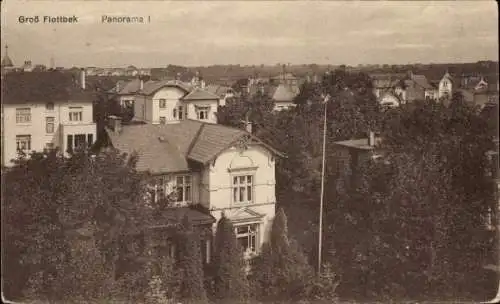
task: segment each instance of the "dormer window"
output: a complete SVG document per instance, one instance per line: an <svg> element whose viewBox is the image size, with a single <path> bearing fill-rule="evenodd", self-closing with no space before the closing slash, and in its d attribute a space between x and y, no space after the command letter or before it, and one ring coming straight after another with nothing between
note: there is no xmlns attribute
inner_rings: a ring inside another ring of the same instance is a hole
<svg viewBox="0 0 500 304"><path fill-rule="evenodd" d="M54 110L54 103L50 102L45 105L46 109L46 110L50 111Z"/></svg>
<svg viewBox="0 0 500 304"><path fill-rule="evenodd" d="M209 114L210 108L209 106L206 106L202 107L196 107L196 112L198 121L199 120L205 120L209 119Z"/></svg>

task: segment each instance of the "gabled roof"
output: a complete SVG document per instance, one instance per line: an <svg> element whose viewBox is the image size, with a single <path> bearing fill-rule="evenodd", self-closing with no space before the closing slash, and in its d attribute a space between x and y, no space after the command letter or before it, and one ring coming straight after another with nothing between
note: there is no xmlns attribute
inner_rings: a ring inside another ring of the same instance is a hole
<svg viewBox="0 0 500 304"><path fill-rule="evenodd" d="M167 80L163 80L161 81L149 81L145 83L144 82L143 90L139 91L140 94L145 95L152 95L162 88L169 86L173 87L177 87L186 92L187 93L191 91L192 89L193 88L189 85L185 83L178 81Z"/></svg>
<svg viewBox="0 0 500 304"><path fill-rule="evenodd" d="M425 89L433 89L433 86L430 84L425 75L421 75L416 74L412 75L412 80L419 86Z"/></svg>
<svg viewBox="0 0 500 304"><path fill-rule="evenodd" d="M192 91L182 98L184 100L219 100L219 96L218 96L207 91L199 88L196 88L192 90Z"/></svg>
<svg viewBox="0 0 500 304"><path fill-rule="evenodd" d="M228 92L233 89L229 86L221 85L217 85L211 84L213 85L209 85L204 89L207 91L220 97L224 97L224 95L228 93Z"/></svg>
<svg viewBox="0 0 500 304"><path fill-rule="evenodd" d="M275 90L272 95L272 99L276 102L292 102L295 98L297 95L291 87L291 86L284 84L279 84Z"/></svg>
<svg viewBox="0 0 500 304"><path fill-rule="evenodd" d="M20 104L30 102L35 103L39 103L63 101L85 101L92 102L95 98L94 92L85 91L81 88L76 77L70 73L66 73L57 71L46 71L48 72L8 73L2 81L2 102L8 104Z"/></svg>
<svg viewBox="0 0 500 304"><path fill-rule="evenodd" d="M239 223L259 220L264 217L264 215L249 208L242 208L238 209L228 210L229 211L225 212L225 216L231 220L233 222Z"/></svg>
<svg viewBox="0 0 500 304"><path fill-rule="evenodd" d="M154 174L188 171L190 167L190 161L202 164L207 164L238 141L248 137L255 144L262 145L277 156L282 154L245 131L238 129L216 124L205 123L193 120L184 120L174 124L158 125L147 124L135 125L124 125L120 134L107 129L108 135L114 148L130 155L134 153L138 154L137 171L149 171Z"/></svg>

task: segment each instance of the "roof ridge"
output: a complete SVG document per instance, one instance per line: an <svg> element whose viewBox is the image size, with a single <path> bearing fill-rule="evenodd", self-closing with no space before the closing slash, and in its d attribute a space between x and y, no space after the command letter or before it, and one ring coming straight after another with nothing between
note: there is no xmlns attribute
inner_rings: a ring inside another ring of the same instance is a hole
<svg viewBox="0 0 500 304"><path fill-rule="evenodd" d="M190 156L191 151L193 148L200 135L206 124L202 122L197 132L189 146L189 147L186 154L186 159L189 154Z"/></svg>

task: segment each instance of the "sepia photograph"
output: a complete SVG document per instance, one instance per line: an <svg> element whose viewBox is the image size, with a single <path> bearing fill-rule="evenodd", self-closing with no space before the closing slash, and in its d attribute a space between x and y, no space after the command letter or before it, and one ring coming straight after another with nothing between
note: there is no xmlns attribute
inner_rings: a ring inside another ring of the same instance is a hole
<svg viewBox="0 0 500 304"><path fill-rule="evenodd" d="M404 304L500 303L499 58L498 3L492 0L464 1L208 1L3 0L1 10L1 302L35 304Z"/></svg>

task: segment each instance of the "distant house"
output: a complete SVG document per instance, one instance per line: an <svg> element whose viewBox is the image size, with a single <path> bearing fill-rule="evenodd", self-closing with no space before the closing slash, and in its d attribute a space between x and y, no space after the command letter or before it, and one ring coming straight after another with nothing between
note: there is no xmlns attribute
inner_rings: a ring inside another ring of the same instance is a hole
<svg viewBox="0 0 500 304"><path fill-rule="evenodd" d="M143 121L154 124L162 124L175 123L187 119L192 119L212 123L217 123L217 119L216 115L220 97L199 87L194 87L188 84L178 81L149 81L142 84L139 91L135 92L134 109L134 119Z"/></svg>
<svg viewBox="0 0 500 304"><path fill-rule="evenodd" d="M441 99L448 100L452 97L454 92L459 88L459 84L453 76L448 72L446 72L441 79L439 83L438 92L438 98Z"/></svg>
<svg viewBox="0 0 500 304"><path fill-rule="evenodd" d="M85 74L83 70L80 78L75 78L72 74L56 71L47 72L17 73L8 73L2 81L3 92L2 101L2 165L9 166L11 160L16 158L19 150L26 153L33 151L42 151L46 149L60 148L62 152L67 152L79 147L85 147L93 145L96 139L96 125L93 120L93 101L95 97L93 93L86 90Z"/></svg>
<svg viewBox="0 0 500 304"><path fill-rule="evenodd" d="M152 225L159 229L166 227L173 219L181 220L186 215L194 225L205 229L208 233L203 234L202 251L208 263L212 250L211 244L217 221L224 215L234 222L236 237L243 250L252 256L259 253L262 245L268 238L275 212L276 199L275 194L275 159L282 154L261 141L248 131L192 120L182 120L175 124L158 125L148 124L122 125L120 119L112 116L109 126L106 130L110 146L130 155L138 155L137 170L150 172L153 176L149 186L150 192L149 201L166 204L163 216ZM170 254L175 256L175 242L170 240L168 234L158 238L168 245ZM164 93L171 94L176 93L185 94L181 88L173 87Z"/></svg>
<svg viewBox="0 0 500 304"><path fill-rule="evenodd" d="M335 166L336 172L344 176L356 177L358 175L360 167L367 161L380 159L379 158L383 155L378 147L382 140L381 138L376 136L374 132L369 132L368 138L346 140L334 142L334 150L336 162Z"/></svg>
<svg viewBox="0 0 500 304"><path fill-rule="evenodd" d="M219 106L225 106L227 100L236 96L236 94L233 89L229 86L223 85L208 85L205 89L209 92L219 97Z"/></svg>
<svg viewBox="0 0 500 304"><path fill-rule="evenodd" d="M271 97L275 104L274 110L279 111L291 109L297 105L294 102L295 98L298 94L290 85L284 84L280 84L271 91Z"/></svg>

